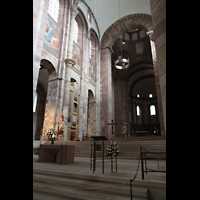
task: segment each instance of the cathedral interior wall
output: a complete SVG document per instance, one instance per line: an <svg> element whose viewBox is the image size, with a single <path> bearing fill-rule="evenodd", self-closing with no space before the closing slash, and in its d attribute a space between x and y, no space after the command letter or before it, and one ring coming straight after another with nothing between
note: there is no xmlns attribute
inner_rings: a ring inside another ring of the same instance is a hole
<svg viewBox="0 0 200 200"><path fill-rule="evenodd" d="M59 0L59 9L57 21L48 13L50 0L34 0L33 3L33 107L36 106L33 110L33 139L36 138L38 126L37 124L40 107L37 88L38 83L44 86L45 94L45 99L44 120L42 134L44 135L47 129L53 126L56 127L60 116L64 113L65 121L65 132L68 126L69 98L69 88L72 79L78 83L81 96L79 118L79 139L82 140L84 134L93 135L104 135L111 139L111 127L106 124L113 119L119 123L113 128L117 136L122 136L122 123L130 123L132 118L132 123L139 124L157 123L158 119L154 116L146 117L136 116L135 112L131 113L130 109L136 110L136 105L142 102L136 99L132 106L129 94L130 87L134 80L130 78L129 82L122 78L117 78L113 76L112 65L113 44L116 39L115 49L120 48L121 44L120 36L119 32L122 31L124 35L123 38L130 43L130 47L124 47L124 54L128 52L137 56L133 58L137 60L140 54L145 54L147 58L151 52L145 36L145 31L152 28L152 23L148 21L151 13L150 3L142 1L136 6L132 1L128 1L130 5L134 4L134 11L129 8L123 9L120 13L121 20L117 20L119 16L111 16L110 20L104 22L100 21L97 25L96 15L100 12L94 3L91 3L91 9L86 2L79 2L78 6L71 7L71 1ZM78 25L77 42L73 41L71 50L69 39L75 37L71 33L71 20L73 15ZM138 31L136 34L124 33L135 26L146 30ZM48 70L48 80L40 73L42 68ZM108 8L113 10L119 5L115 4L109 8L105 7L105 16L110 15L106 11ZM76 64L67 64L66 59L73 59ZM130 124L128 130L129 135L132 130ZM156 106L158 113L157 102L152 101ZM141 66L137 65L134 69L137 70ZM139 14L127 16L139 12ZM135 48L132 48L133 43ZM119 56L121 51L118 51ZM149 66L143 66L148 68ZM137 23L138 18L139 24Z"/></svg>

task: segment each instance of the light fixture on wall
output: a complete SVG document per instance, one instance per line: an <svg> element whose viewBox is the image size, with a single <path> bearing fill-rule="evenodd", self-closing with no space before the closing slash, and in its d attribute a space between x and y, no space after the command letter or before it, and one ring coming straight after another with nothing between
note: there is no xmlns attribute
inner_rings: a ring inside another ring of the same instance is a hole
<svg viewBox="0 0 200 200"><path fill-rule="evenodd" d="M121 44L121 54L115 62L115 65L116 69L122 70L123 69L127 69L129 66L129 57L128 59L124 58L123 59L122 52L122 44L126 44L125 43L122 39ZM120 18L120 0L119 1L119 20Z"/></svg>

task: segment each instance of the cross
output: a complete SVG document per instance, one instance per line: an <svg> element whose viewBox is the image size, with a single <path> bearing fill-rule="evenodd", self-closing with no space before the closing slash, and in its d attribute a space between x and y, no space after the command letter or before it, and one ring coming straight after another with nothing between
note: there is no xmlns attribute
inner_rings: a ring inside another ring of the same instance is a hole
<svg viewBox="0 0 200 200"><path fill-rule="evenodd" d="M113 125L116 125L118 123L113 123L113 119L112 121L111 119L112 123L108 123L107 125L112 125L112 136L113 134Z"/></svg>

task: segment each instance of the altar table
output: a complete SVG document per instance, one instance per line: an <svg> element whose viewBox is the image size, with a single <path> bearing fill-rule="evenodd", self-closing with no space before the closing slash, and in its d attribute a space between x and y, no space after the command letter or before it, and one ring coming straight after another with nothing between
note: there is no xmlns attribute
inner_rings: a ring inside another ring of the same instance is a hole
<svg viewBox="0 0 200 200"><path fill-rule="evenodd" d="M74 161L75 150L75 146L73 145L64 144L60 145L54 144L42 144L40 145L39 162L55 162L61 164L73 163Z"/></svg>

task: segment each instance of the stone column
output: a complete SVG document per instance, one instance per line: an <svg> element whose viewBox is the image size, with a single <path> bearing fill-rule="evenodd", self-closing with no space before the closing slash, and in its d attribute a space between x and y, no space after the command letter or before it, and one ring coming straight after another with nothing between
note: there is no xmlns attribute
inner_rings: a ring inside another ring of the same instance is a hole
<svg viewBox="0 0 200 200"><path fill-rule="evenodd" d="M38 2L34 2L33 7L34 11L33 9L33 103L34 105L34 101L37 94L36 95L36 90L39 72L41 56L42 54L43 42L43 38L45 30L44 28L46 23L47 15L46 6L47 8L49 4L49 0L41 0Z"/></svg>
<svg viewBox="0 0 200 200"><path fill-rule="evenodd" d="M128 79L126 78L116 77L115 79L114 77L114 82L115 88L114 86L115 102L115 122L119 124L115 125L115 136L120 137L122 137L122 123L128 123L128 135L129 133L130 128L129 123L129 113L128 88Z"/></svg>
<svg viewBox="0 0 200 200"><path fill-rule="evenodd" d="M75 6L72 6L71 10L70 25L69 37L68 44L67 58L72 58L73 42L74 32L75 18L78 13L77 6L73 5Z"/></svg>
<svg viewBox="0 0 200 200"><path fill-rule="evenodd" d="M166 138L166 0L150 0L153 29L153 37L155 42L157 57L158 71L160 86L161 96L163 115L164 123L165 135Z"/></svg>
<svg viewBox="0 0 200 200"><path fill-rule="evenodd" d="M100 114L101 128L100 126L101 134L102 136L106 136L109 140L112 136L112 131L111 126L108 126L107 123L110 123L112 119L112 91L111 72L111 51L108 47L101 50L101 67L100 71L101 75L101 101Z"/></svg>
<svg viewBox="0 0 200 200"><path fill-rule="evenodd" d="M155 46L155 42L153 40L153 34L150 34L150 36L151 42L150 40L152 54L154 69L155 81L157 97L158 104L159 118L161 134L163 141L165 138L165 132L164 127L163 112L161 96L160 84L158 70L157 58Z"/></svg>
<svg viewBox="0 0 200 200"><path fill-rule="evenodd" d="M82 136L86 134L87 134L87 126L88 108L88 89L89 71L89 58L88 53L89 47L88 49L89 39L90 41L89 36L85 29L84 31L83 29L83 51L82 64L81 71L80 84L81 98L80 111L79 118L80 116L79 125L79 136L80 140L82 140Z"/></svg>
<svg viewBox="0 0 200 200"><path fill-rule="evenodd" d="M65 80L64 97L63 102L63 106L64 124L64 141L67 141L67 128L68 118L69 100L69 96L71 80L71 69L75 64L76 62L72 58L73 42L75 18L78 12L77 10L77 6L72 6L71 10L70 23L70 27L69 36L67 53L67 57L65 60L66 69Z"/></svg>

